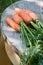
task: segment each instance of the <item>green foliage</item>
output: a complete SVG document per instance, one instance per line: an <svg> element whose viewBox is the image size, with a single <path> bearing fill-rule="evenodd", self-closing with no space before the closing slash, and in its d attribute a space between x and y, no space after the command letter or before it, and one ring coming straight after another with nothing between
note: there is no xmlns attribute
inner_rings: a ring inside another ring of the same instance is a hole
<svg viewBox="0 0 43 65"><path fill-rule="evenodd" d="M20 65L43 65L43 29L41 24L41 27L38 21L37 23L31 22L31 25L35 28L27 27L27 25L25 23L21 22L21 27L22 33L21 31L22 36L21 36L23 40L21 41L25 41L25 43L23 42L21 43L26 45L25 50L21 56L20 57L21 61ZM41 30L42 28L42 32ZM40 29L39 30L39 28L40 28Z"/></svg>
<svg viewBox="0 0 43 65"><path fill-rule="evenodd" d="M13 3L19 0L0 0L0 18L1 16L1 15L5 8L12 4Z"/></svg>

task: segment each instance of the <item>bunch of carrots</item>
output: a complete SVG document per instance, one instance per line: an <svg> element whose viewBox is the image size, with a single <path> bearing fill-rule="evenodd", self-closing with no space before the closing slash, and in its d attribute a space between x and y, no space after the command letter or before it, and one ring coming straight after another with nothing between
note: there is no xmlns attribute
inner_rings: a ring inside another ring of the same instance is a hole
<svg viewBox="0 0 43 65"><path fill-rule="evenodd" d="M26 48L24 52L22 52L24 53L20 55L20 59L21 61L20 65L41 65L39 64L43 65L43 61L42 63L43 59L43 25L38 18L36 14L29 10L24 10L17 8L15 8L15 12L16 12L12 17L12 19L8 17L6 17L6 21L8 25L9 23L9 27L10 26L17 31L19 31L21 34L22 44L25 44ZM25 42L26 43L23 42L24 40Z"/></svg>

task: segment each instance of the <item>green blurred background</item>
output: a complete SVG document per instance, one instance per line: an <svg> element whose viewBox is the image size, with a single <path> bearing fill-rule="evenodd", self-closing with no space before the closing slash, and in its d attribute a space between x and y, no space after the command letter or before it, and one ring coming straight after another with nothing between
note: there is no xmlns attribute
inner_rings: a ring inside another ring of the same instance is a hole
<svg viewBox="0 0 43 65"><path fill-rule="evenodd" d="M4 42L3 35L2 37L1 31L0 29L0 65L12 65L12 64L9 59L5 51ZM1 23L1 17L2 13L6 7L7 7L13 3L19 0L0 0L0 23ZM1 24L0 24L0 28L1 28Z"/></svg>

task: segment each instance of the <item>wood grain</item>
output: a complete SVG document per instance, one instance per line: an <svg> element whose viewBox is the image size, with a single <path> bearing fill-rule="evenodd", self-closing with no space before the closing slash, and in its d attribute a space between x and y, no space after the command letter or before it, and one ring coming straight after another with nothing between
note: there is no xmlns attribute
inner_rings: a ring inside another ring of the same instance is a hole
<svg viewBox="0 0 43 65"><path fill-rule="evenodd" d="M4 41L3 37L0 35L0 65L12 65L12 64L7 55L5 50Z"/></svg>

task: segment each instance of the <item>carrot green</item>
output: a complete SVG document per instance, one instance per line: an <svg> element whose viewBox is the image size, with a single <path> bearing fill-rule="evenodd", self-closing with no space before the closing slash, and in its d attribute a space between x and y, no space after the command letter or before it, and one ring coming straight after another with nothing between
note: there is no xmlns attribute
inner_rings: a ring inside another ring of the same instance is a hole
<svg viewBox="0 0 43 65"><path fill-rule="evenodd" d="M22 33L21 39L23 39L24 39L25 43L23 42L21 43L26 45L25 51L21 54L20 59L21 60L20 65L43 65L43 26L39 21L36 23L35 24L32 20L30 23L33 27L32 29L32 27L28 27L24 22L21 22L21 31L22 29L21 35ZM22 40L22 41L23 41L24 40Z"/></svg>

